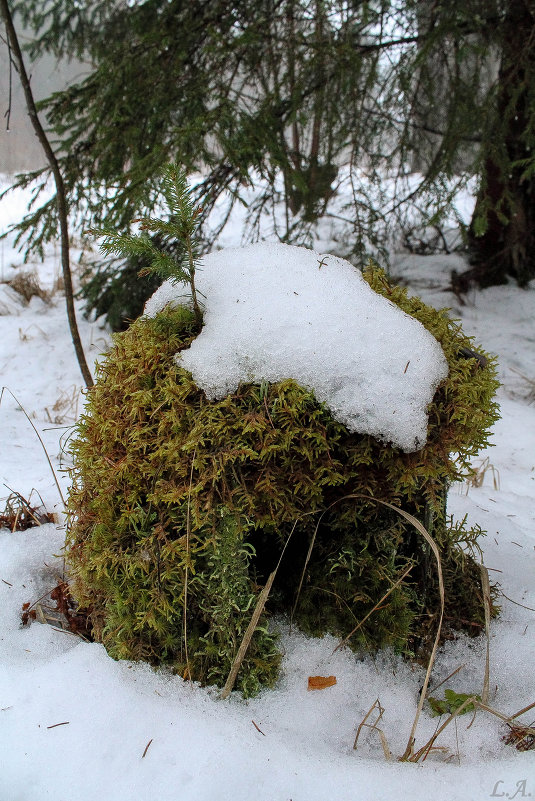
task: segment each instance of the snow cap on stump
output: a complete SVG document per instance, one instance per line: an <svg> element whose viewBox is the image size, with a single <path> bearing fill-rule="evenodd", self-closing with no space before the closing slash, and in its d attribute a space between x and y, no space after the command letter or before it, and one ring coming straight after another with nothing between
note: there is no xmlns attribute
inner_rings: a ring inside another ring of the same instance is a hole
<svg viewBox="0 0 535 801"><path fill-rule="evenodd" d="M290 378L314 392L317 400L326 404L334 417L352 432L369 434L409 452L422 448L427 438L427 408L439 384L448 374L447 361L437 340L416 320L370 288L354 265L340 258L300 247L270 243L262 243L242 248L220 250L204 257L195 274L196 286L204 307L204 327L189 349L176 356L181 366L190 371L194 380L210 399L219 399L236 390L240 383L276 382ZM147 302L144 314L152 316L169 304L187 303L189 289L185 283L166 281Z"/></svg>

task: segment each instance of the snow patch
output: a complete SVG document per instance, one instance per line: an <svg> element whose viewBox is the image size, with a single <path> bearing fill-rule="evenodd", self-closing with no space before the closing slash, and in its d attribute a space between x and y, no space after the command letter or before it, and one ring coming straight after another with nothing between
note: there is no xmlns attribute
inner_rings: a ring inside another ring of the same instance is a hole
<svg viewBox="0 0 535 801"><path fill-rule="evenodd" d="M21 309L24 305L22 296L13 289L8 284L0 284L0 316L6 316L10 315L15 316L19 314Z"/></svg>
<svg viewBox="0 0 535 801"><path fill-rule="evenodd" d="M448 750L434 752L419 766L396 761L405 749L418 701L424 671L386 653L359 659L344 648L333 654L334 638L308 639L296 632L282 634L283 661L277 686L246 702L236 694L222 703L216 690L196 686L142 663L114 662L101 647L39 623L20 627L21 604L38 600L61 576L62 532L49 525L22 532L0 531L0 738L2 745L0 800L27 801L50 799L137 801L249 801L253 798L286 801L332 801L402 799L414 801L486 801L493 797L534 797L533 752L520 753L500 740L508 728L492 714L463 715L445 729L435 744ZM501 477L497 488L489 470L481 487L451 487L448 510L489 530L481 542L493 582L498 580L509 599L500 596L501 616L491 624L490 673L492 707L508 715L528 706L533 700L535 532L532 506L535 489L535 407L525 394L535 374L535 284L524 290L512 285L476 292L454 314L485 349L500 355L502 417L494 427L494 447L480 454L475 465L488 456ZM64 468L63 431L52 427L44 410L81 380L61 299L44 313L31 304L0 318L0 374L39 429L65 491L69 480ZM28 498L35 486L51 512L59 498L39 441L17 403L5 392L0 410L1 481ZM462 665L462 669L431 694L441 698L447 686L457 692L482 692L486 646L484 638L463 638L443 644L431 680L434 688ZM448 289L451 268L464 269L457 256L422 257L403 254L395 268L427 303L456 307L457 299ZM365 730L353 752L356 729L377 697L386 711L380 723L395 759L386 763L376 730ZM90 363L107 345L82 314L81 301L76 301L82 337ZM0 278L12 276L10 260L23 261L10 240L0 240ZM423 745L438 726L425 705L416 734L416 749ZM307 676L334 674L338 684L322 692L307 693ZM40 283L51 285L58 266L51 250L44 264L37 266ZM0 229L15 215L10 202L0 204ZM526 725L533 721L533 709L518 719ZM2 502L11 490L3 487Z"/></svg>
<svg viewBox="0 0 535 801"><path fill-rule="evenodd" d="M303 248L273 243L263 243L242 248L221 250L205 257L196 274L196 285L205 305L204 328L188 350L178 354L178 363L190 372L197 385L213 400L235 391L240 383L275 382L290 378L314 392L317 400L326 404L334 416L352 432L369 434L409 452L422 448L427 438L427 408L439 383L447 376L448 366L439 343L422 325L369 287L358 270L344 259ZM167 305L183 303L188 291L185 283L168 281L146 302L145 315L153 316Z"/></svg>

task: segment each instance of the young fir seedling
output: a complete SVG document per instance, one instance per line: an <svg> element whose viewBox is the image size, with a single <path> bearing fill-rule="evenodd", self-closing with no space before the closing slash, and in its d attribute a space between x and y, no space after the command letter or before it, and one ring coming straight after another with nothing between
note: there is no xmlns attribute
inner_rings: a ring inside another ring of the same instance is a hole
<svg viewBox="0 0 535 801"><path fill-rule="evenodd" d="M199 255L196 242L196 235L199 223L201 208L194 204L185 174L177 164L169 164L161 177L161 190L169 210L169 217L167 221L149 216L144 216L134 221L139 224L140 234L119 233L107 228L91 231L104 238L99 248L105 254L127 257L144 256L150 265L140 272L139 275L156 274L165 280L170 279L175 282L183 281L189 284L195 321L200 326L202 322L202 311L195 284L195 274ZM177 259L155 243L156 236L165 241L172 239L180 241L183 245L182 256Z"/></svg>

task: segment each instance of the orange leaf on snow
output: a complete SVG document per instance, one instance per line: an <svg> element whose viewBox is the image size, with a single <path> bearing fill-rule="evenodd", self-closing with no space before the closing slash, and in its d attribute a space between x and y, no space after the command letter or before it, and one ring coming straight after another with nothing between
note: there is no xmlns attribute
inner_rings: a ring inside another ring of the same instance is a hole
<svg viewBox="0 0 535 801"><path fill-rule="evenodd" d="M329 687L334 686L337 682L336 677L334 676L322 677L324 676L309 676L308 679L308 690L322 690Z"/></svg>

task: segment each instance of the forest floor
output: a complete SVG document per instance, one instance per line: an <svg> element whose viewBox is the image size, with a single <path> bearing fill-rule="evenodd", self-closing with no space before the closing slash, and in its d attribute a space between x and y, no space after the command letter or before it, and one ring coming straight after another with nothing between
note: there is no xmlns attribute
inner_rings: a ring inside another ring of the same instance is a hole
<svg viewBox="0 0 535 801"><path fill-rule="evenodd" d="M63 576L62 544L65 536L62 495L68 494L69 480L65 443L84 404L81 379L69 335L59 273L59 250L51 247L44 262L26 264L8 241L0 242L0 383L4 388L0 409L0 516L28 503L56 516L54 521L20 531L0 527L0 738L1 744L0 801L97 801L252 801L375 801L391 799L454 801L535 796L534 755L504 742L511 729L498 717L483 711L456 718L440 736L426 760L414 765L397 761L407 744L425 671L388 652L358 658L350 650L333 651L336 641L282 631L283 663L277 686L246 702L237 693L224 703L213 688L202 688L145 664L113 661L100 644L88 642L50 622L47 595ZM490 628L490 706L507 717L535 702L535 355L535 285L523 290L512 285L470 293L462 303L448 289L450 269L464 267L461 256L393 255L393 273L432 306L447 307L479 345L499 357L501 418L493 429L492 446L476 459L479 480L452 487L448 501L449 512L488 531L481 544L491 580L499 585L501 613ZM486 639L461 637L441 647L430 682L433 687L460 668L443 686L459 693L480 694L484 679ZM85 321L78 301L80 331L87 356L92 365L111 339L99 321ZM378 732L367 728L353 750L356 730L378 698L384 712L379 724L393 757L387 762ZM27 301L8 283L23 271L33 271L43 292ZM426 743L438 726L426 704L416 732L416 749ZM17 217L25 199L18 196L0 206L0 230ZM337 684L320 692L307 692L307 678L315 675L336 676ZM22 626L21 615L26 603L37 618ZM534 723L535 708L514 721L526 725Z"/></svg>

